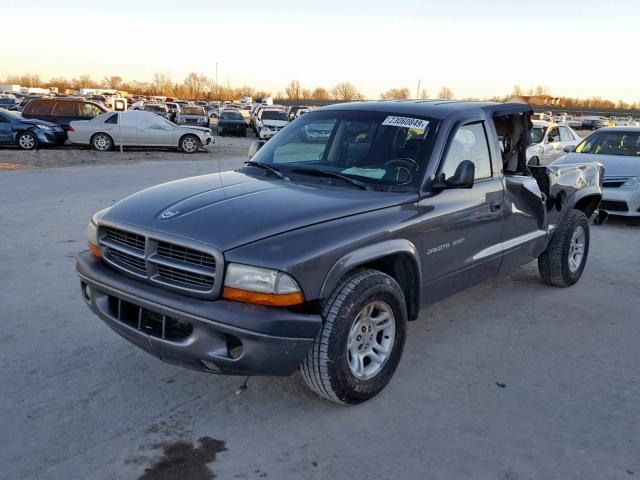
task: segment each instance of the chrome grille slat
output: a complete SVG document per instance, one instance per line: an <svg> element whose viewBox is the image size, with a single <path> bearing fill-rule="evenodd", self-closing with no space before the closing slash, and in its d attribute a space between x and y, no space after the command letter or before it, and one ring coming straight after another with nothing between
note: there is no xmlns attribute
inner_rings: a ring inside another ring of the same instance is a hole
<svg viewBox="0 0 640 480"><path fill-rule="evenodd" d="M181 261L175 260L172 258L163 256L158 253L149 256L148 261L158 265L182 270L194 274L213 276L215 275L215 268L198 266L195 264L191 264Z"/></svg>
<svg viewBox="0 0 640 480"><path fill-rule="evenodd" d="M214 282L214 277L182 271L168 266L160 265L158 268L158 274L162 277L178 282L199 287L211 288Z"/></svg>
<svg viewBox="0 0 640 480"><path fill-rule="evenodd" d="M145 245L145 237L134 233L107 227L105 230L105 236L110 240L119 244L128 246L139 250L144 251Z"/></svg>
<svg viewBox="0 0 640 480"><path fill-rule="evenodd" d="M212 255L197 251L184 247L166 242L158 242L157 247L157 254L163 257L167 257L173 259L180 260L186 263L197 265L202 265L210 267L215 267L215 260Z"/></svg>
<svg viewBox="0 0 640 480"><path fill-rule="evenodd" d="M162 239L157 239L153 236L147 236L111 226L100 227L99 241L104 260L115 268L145 279L150 282L172 289L208 298L213 298L219 289L216 283L216 269L217 259L215 251L210 253Z"/></svg>

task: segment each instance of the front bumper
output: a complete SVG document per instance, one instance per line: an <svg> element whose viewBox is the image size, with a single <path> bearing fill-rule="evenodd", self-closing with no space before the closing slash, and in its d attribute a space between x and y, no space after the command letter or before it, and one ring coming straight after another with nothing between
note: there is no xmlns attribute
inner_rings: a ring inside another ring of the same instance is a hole
<svg viewBox="0 0 640 480"><path fill-rule="evenodd" d="M64 144L67 138L67 133L63 129L55 130L49 130L35 129L31 131L33 131L36 135L40 144L43 145L60 145Z"/></svg>
<svg viewBox="0 0 640 480"><path fill-rule="evenodd" d="M606 211L611 215L638 217L640 216L640 187L626 187L622 186L617 188L602 188L603 198L602 202L599 208Z"/></svg>
<svg viewBox="0 0 640 480"><path fill-rule="evenodd" d="M273 137L278 132L270 130L265 130L263 129L259 131L258 137L261 139L267 140Z"/></svg>
<svg viewBox="0 0 640 480"><path fill-rule="evenodd" d="M169 363L212 373L243 375L290 375L296 370L306 355L321 325L321 316L297 313L287 310L250 305L224 300L209 301L186 297L128 278L105 265L90 254L78 255L76 267L81 279L83 298L92 311L117 333L147 352Z"/></svg>

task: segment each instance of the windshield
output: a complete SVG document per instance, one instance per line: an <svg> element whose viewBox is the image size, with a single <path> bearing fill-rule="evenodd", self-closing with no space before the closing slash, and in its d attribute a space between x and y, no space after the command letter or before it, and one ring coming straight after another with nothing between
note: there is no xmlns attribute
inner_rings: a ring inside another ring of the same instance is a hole
<svg viewBox="0 0 640 480"><path fill-rule="evenodd" d="M418 186L425 166L425 160L434 140L436 122L421 117L397 116L389 113L365 111L315 111L301 117L278 134L256 153L252 160L274 165L286 174L295 169L320 169L342 174L372 185L393 186L403 185Z"/></svg>
<svg viewBox="0 0 640 480"><path fill-rule="evenodd" d="M531 131L531 143L533 144L541 143L544 137L544 128L540 127L535 127L535 125Z"/></svg>
<svg viewBox="0 0 640 480"><path fill-rule="evenodd" d="M262 120L281 120L286 121L288 120L287 116L284 111L280 111L268 110L269 111L264 111L262 114Z"/></svg>
<svg viewBox="0 0 640 480"><path fill-rule="evenodd" d="M203 108L199 107L186 107L186 106L182 108L181 113L183 115L200 115L204 116L205 114Z"/></svg>
<svg viewBox="0 0 640 480"><path fill-rule="evenodd" d="M594 134L588 137L578 145L575 151L576 153L595 154L629 156L640 156L640 132L618 131L611 131Z"/></svg>
<svg viewBox="0 0 640 480"><path fill-rule="evenodd" d="M165 107L161 105L146 105L145 108L145 110L153 112L160 112L165 113Z"/></svg>
<svg viewBox="0 0 640 480"><path fill-rule="evenodd" d="M243 116L238 112L234 111L225 111L221 113L220 118L224 120L244 120Z"/></svg>

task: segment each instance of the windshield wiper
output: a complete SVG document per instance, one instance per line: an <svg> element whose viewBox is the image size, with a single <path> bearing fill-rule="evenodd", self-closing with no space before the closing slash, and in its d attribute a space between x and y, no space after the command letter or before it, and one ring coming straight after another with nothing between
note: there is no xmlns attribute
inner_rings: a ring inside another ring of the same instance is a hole
<svg viewBox="0 0 640 480"><path fill-rule="evenodd" d="M364 190L373 190L370 186L363 182L354 179L350 177L333 171L320 169L295 168L291 171L298 173L311 176L321 176L338 178L348 182Z"/></svg>
<svg viewBox="0 0 640 480"><path fill-rule="evenodd" d="M286 176L275 167L265 163L253 161L250 160L245 162L245 165L251 166L264 169L272 173L281 179L286 180L290 180Z"/></svg>

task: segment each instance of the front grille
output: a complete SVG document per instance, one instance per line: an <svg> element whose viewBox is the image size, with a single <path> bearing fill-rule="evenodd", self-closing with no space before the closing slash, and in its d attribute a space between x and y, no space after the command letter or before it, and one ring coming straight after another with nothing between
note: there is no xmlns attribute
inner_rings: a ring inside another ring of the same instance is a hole
<svg viewBox="0 0 640 480"><path fill-rule="evenodd" d="M127 246L144 252L145 246L145 237L134 233L123 230L112 228L107 226L104 230L107 238L119 244Z"/></svg>
<svg viewBox="0 0 640 480"><path fill-rule="evenodd" d="M625 212L629 211L628 204L624 201L603 200L600 204L599 208L604 210L611 211L616 211Z"/></svg>
<svg viewBox="0 0 640 480"><path fill-rule="evenodd" d="M152 283L200 297L215 298L219 289L216 283L216 269L217 263L215 251L209 252L204 251L162 239L147 237L138 233L109 226L100 228L99 238L103 259L113 267Z"/></svg>
<svg viewBox="0 0 640 480"><path fill-rule="evenodd" d="M134 268L142 272L146 272L146 265L144 259L139 258L129 254L112 248L108 248L109 254L111 256L116 260L121 263Z"/></svg>
<svg viewBox="0 0 640 480"><path fill-rule="evenodd" d="M188 272L168 266L158 265L158 274L162 277L168 280L188 285L208 289L212 289L214 282L214 277L196 273Z"/></svg>
<svg viewBox="0 0 640 480"><path fill-rule="evenodd" d="M215 260L212 255L178 245L170 243L159 241L157 245L157 254L161 256L177 260L183 261L190 264L215 268Z"/></svg>
<svg viewBox="0 0 640 480"><path fill-rule="evenodd" d="M193 327L190 323L181 321L172 317L153 312L137 305L133 304L114 296L109 295L108 300L110 315L114 318L123 323L139 330L149 335L166 340L175 341L182 340L190 336L193 331Z"/></svg>

